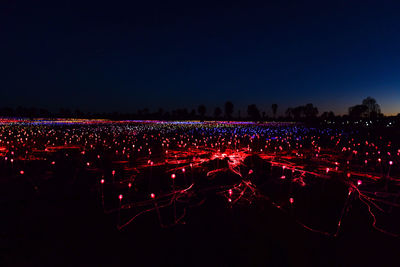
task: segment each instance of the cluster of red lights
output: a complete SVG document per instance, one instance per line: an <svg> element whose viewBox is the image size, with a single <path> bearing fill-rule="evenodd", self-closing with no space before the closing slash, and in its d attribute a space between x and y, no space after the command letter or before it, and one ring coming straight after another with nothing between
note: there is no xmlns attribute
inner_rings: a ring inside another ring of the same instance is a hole
<svg viewBox="0 0 400 267"><path fill-rule="evenodd" d="M135 124L119 122L115 124L103 122L96 126L79 125L65 126L58 128L51 126L36 127L28 126L19 126L11 131L3 126L0 138L0 156L13 168L21 168L23 162L29 160L48 160L42 155L50 155L62 151L67 159L72 150L79 151L83 169L99 173L99 190L105 212L118 212L120 229L128 225L141 215L154 211L158 214L161 226L168 226L182 223L187 207L200 191L212 191L225 198L229 207L242 203L251 203L260 199L267 199L277 208L285 212L296 207L300 200L291 192L284 201L276 201L264 193L252 177L264 179L257 168L249 167L245 160L255 155L263 162L271 166L263 175L284 183L291 183L302 188L307 187L312 180L323 181L337 176L348 189L348 194L334 232L315 229L296 219L299 224L310 230L333 236L338 234L343 219L349 211L350 202L356 199L365 204L373 220L373 227L385 233L396 235L379 227L376 218L376 211L384 212L383 204L392 208L400 207L397 202L399 194L398 188L400 180L399 175L400 149L394 149L392 142L379 138L364 140L353 135L347 136L342 133L328 130L313 131L294 125L259 125L201 124L197 123L173 124L148 122ZM196 189L202 181L197 178L213 181L219 176L228 174L239 178L233 182L221 185L210 184ZM165 188L156 190L141 185L160 178L161 174L166 174ZM160 210L173 207L173 222L165 225ZM110 161L113 169L102 168L102 163L106 160ZM136 210L133 216L124 215L124 210ZM386 187L381 189L375 184L380 181L385 181ZM59 161L50 159L49 164L55 168ZM24 169L18 169L20 175L28 176ZM389 185L393 188L392 192L388 192Z"/></svg>

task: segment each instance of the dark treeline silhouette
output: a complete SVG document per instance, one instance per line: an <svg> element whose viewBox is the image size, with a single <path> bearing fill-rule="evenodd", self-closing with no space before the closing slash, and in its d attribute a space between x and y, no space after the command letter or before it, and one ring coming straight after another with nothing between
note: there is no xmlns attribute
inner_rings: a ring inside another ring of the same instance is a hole
<svg viewBox="0 0 400 267"><path fill-rule="evenodd" d="M154 112L150 112L149 108L140 109L135 113L108 112L98 113L84 112L78 109L72 110L65 108L61 108L56 113L42 108L26 107L9 108L11 107L0 108L0 117L20 117L33 119L36 118L77 118L123 120L237 120L246 121L248 120L257 122L262 121L295 121L311 123L336 123L343 124L351 121L360 123L364 120L382 120L384 117L379 106L374 98L368 97L359 104L348 108L348 114L340 116L335 115L332 111L326 111L319 115L319 110L311 103L295 107L287 108L283 115L277 117L278 104L271 104L271 117L268 116L266 111L260 111L258 107L254 104L248 105L245 116L241 116L240 109L234 117L234 104L228 100L224 105L224 108L216 107L212 110L207 108L204 104L199 105L196 109L189 110L185 108L165 111L161 108ZM391 118L396 121L400 118L400 112L396 117Z"/></svg>

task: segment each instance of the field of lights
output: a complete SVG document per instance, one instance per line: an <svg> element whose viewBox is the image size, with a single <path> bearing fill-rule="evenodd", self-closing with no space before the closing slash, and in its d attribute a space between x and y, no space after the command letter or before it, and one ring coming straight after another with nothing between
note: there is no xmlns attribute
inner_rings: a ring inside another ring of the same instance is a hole
<svg viewBox="0 0 400 267"><path fill-rule="evenodd" d="M384 137L332 129L314 129L292 123L268 123L264 124L217 122L104 121L78 120L33 121L13 120L2 120L0 128L1 179L3 183L11 179L25 180L37 194L67 166L72 166L75 171L67 178L69 184L79 183L77 173L83 172L105 214L116 217L115 227L121 231L135 227L135 222L139 217L152 215L162 228L179 226L190 222L192 213L210 198L225 202L225 209L249 207L253 205L270 205L307 230L330 236L346 235L346 231L341 229L354 209L365 209L368 213L370 226L383 234L398 237L400 233L399 221L400 201L400 145Z"/></svg>

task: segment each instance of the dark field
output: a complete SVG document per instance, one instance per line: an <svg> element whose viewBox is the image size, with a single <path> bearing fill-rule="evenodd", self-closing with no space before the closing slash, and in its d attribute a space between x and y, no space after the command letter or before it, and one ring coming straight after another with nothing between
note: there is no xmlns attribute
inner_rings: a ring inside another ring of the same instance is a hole
<svg viewBox="0 0 400 267"><path fill-rule="evenodd" d="M0 224L1 266L113 266L117 265L140 266L170 265L221 266L243 265L262 266L396 266L400 259L400 147L398 133L394 130L377 131L372 134L367 130L350 130L308 127L289 123L256 124L248 123L205 123L119 122L93 121L23 122L7 121L0 124L0 181L1 219Z"/></svg>

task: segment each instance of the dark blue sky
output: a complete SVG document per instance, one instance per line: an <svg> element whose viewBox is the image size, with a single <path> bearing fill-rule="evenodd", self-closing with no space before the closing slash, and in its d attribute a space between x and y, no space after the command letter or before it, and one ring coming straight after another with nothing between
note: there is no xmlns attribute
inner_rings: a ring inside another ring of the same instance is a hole
<svg viewBox="0 0 400 267"><path fill-rule="evenodd" d="M322 111L330 110L343 114L349 106L359 103L367 96L375 97L386 115L400 113L400 1L283 1L262 2L240 1L188 1L176 2L156 0L119 2L115 1L28 1L6 0L0 10L0 72L0 106L34 106L55 109L61 107L80 108L86 111L135 111L146 106L151 109L192 108L205 103L209 111L229 100L242 109L253 103L269 113L271 104L277 102L281 113L288 107L312 102Z"/></svg>

